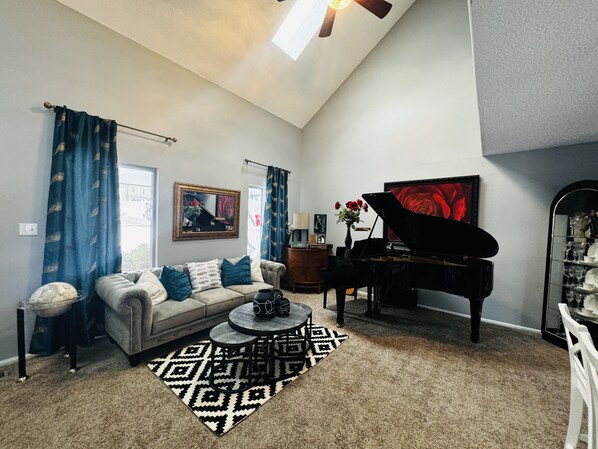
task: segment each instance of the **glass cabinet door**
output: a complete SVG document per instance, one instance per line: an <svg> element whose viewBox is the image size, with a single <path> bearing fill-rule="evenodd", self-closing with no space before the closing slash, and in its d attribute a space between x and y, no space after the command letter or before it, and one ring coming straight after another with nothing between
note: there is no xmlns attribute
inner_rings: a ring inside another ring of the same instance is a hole
<svg viewBox="0 0 598 449"><path fill-rule="evenodd" d="M564 330L558 306L562 302L567 303L573 318L587 325L591 332L598 332L598 181L581 181L563 188L552 202L550 214L542 327L542 338L566 349L566 343Z"/></svg>

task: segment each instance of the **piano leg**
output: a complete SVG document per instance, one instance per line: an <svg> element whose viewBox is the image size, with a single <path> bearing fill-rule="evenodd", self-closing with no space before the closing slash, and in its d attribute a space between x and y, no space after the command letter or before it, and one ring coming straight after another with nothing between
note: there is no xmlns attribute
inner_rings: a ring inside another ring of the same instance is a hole
<svg viewBox="0 0 598 449"><path fill-rule="evenodd" d="M336 296L337 318L337 327L343 327L344 323L344 314L346 295L346 287L340 286L336 286Z"/></svg>
<svg viewBox="0 0 598 449"><path fill-rule="evenodd" d="M471 337L471 341L475 343L479 343L481 317L482 309L484 298L469 298L470 302Z"/></svg>
<svg viewBox="0 0 598 449"><path fill-rule="evenodd" d="M374 317L380 312L379 301L381 288L377 285L373 286L368 286L367 295L367 307L365 311L364 310L364 315L368 317Z"/></svg>
<svg viewBox="0 0 598 449"><path fill-rule="evenodd" d="M375 269L370 269L368 273L367 292L367 307L365 311L364 310L364 315L368 317L373 317L377 315L380 311L379 305L379 301L381 289L379 283L377 281L379 274L376 270L378 269L377 265Z"/></svg>

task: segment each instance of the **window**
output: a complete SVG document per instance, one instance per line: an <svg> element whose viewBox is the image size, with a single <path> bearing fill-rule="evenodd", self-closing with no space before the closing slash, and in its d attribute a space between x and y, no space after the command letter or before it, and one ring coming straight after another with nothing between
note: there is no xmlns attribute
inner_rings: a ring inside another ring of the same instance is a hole
<svg viewBox="0 0 598 449"><path fill-rule="evenodd" d="M154 267L156 263L156 205L155 196L156 188L156 169L119 163L119 181L121 232L122 268L123 272Z"/></svg>
<svg viewBox="0 0 598 449"><path fill-rule="evenodd" d="M264 191L263 187L257 186L249 186L248 195L248 220L247 243L247 253L251 258L260 257L261 249L262 227L264 196Z"/></svg>
<svg viewBox="0 0 598 449"><path fill-rule="evenodd" d="M294 60L297 60L307 45L318 31L322 25L328 5L327 3L320 0L297 0L294 4L289 14L285 19L271 41L279 47Z"/></svg>

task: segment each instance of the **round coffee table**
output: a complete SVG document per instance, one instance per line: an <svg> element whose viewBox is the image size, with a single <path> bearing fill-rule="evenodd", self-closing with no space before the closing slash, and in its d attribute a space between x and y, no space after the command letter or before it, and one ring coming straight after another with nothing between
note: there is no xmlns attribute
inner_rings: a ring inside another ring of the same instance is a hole
<svg viewBox="0 0 598 449"><path fill-rule="evenodd" d="M228 321L231 327L237 331L246 334L261 337L263 345L264 355L267 360L269 374L273 377L273 358L284 360L305 360L311 339L309 335L311 331L308 324L312 314L311 308L307 305L291 303L289 316L278 316L271 318L259 318L253 313L253 303L246 303L230 311ZM289 352L290 339L297 343L297 336L299 338L300 351ZM303 329L303 335L296 332ZM274 348L277 342L278 347Z"/></svg>

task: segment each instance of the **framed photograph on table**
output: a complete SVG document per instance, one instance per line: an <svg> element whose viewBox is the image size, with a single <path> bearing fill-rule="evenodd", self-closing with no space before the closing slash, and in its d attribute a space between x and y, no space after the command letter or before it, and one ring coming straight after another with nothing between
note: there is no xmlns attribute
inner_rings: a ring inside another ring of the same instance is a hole
<svg viewBox="0 0 598 449"><path fill-rule="evenodd" d="M317 243L321 244L325 243L326 239L327 225L327 214L314 214L314 234L316 235L316 239Z"/></svg>
<svg viewBox="0 0 598 449"><path fill-rule="evenodd" d="M472 176L406 181L386 182L383 190L392 192L403 207L413 212L460 221L477 226L478 222L479 180L479 175ZM391 229L384 226L384 237L391 241L401 241Z"/></svg>
<svg viewBox="0 0 598 449"><path fill-rule="evenodd" d="M239 234L240 196L240 191L181 183L174 183L174 219L173 240L190 240L205 239L238 238Z"/></svg>

